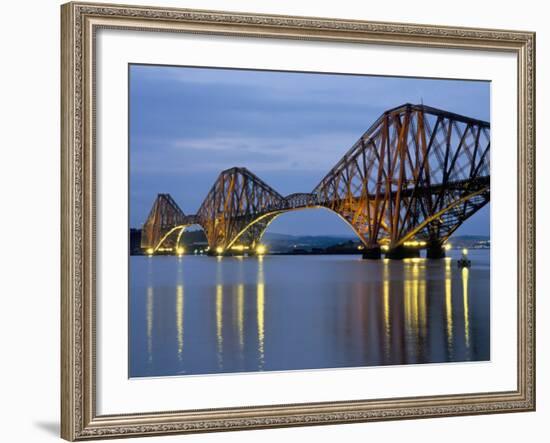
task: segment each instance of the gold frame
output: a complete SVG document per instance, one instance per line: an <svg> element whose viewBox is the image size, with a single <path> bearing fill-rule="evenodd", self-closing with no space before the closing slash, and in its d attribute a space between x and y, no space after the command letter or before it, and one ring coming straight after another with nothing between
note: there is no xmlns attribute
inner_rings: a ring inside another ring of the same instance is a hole
<svg viewBox="0 0 550 443"><path fill-rule="evenodd" d="M62 106L61 115L62 164L61 189L62 286L61 309L61 436L70 441L100 438L327 424L523 411L533 411L535 407L535 34L531 32L465 28L282 16L102 4L68 3L61 7L62 30L61 45ZM95 409L95 183L94 146L94 35L99 28L177 32L342 42L370 43L438 48L455 48L510 52L517 55L518 65L518 385L515 391L374 400L331 402L269 406L98 416Z"/></svg>

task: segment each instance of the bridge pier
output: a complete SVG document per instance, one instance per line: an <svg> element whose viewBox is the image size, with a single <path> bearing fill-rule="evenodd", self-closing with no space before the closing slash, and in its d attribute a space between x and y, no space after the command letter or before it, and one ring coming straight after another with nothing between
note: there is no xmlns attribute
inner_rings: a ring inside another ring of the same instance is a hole
<svg viewBox="0 0 550 443"><path fill-rule="evenodd" d="M442 244L438 242L430 242L427 247L426 250L426 258L431 259L441 259L446 257L445 250Z"/></svg>
<svg viewBox="0 0 550 443"><path fill-rule="evenodd" d="M382 256L380 247L366 247L363 251L362 258L365 259L372 259L376 260L377 259L381 259L381 255Z"/></svg>
<svg viewBox="0 0 550 443"><path fill-rule="evenodd" d="M415 258L420 257L420 249L416 247L413 247L401 245L387 251L384 258L399 260L409 258Z"/></svg>

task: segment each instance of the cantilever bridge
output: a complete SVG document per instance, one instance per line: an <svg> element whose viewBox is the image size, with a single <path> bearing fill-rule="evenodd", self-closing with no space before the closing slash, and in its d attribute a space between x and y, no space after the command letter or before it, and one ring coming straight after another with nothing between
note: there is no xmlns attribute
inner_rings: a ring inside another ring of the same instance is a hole
<svg viewBox="0 0 550 443"><path fill-rule="evenodd" d="M200 225L205 232L211 252L221 254L236 250L255 250L269 223L284 212L309 208L325 208L334 212L347 222L364 245L364 257L379 258L381 248L389 256L399 258L407 255L407 249L411 243L426 246L430 258L444 257L443 244L462 223L490 201L490 123L422 105L407 104L385 112L357 141L310 193L299 193L283 196L246 168L235 167L221 172L195 215L185 215L169 194L159 194L143 227L141 247L150 253L177 251L181 235L188 226Z"/></svg>

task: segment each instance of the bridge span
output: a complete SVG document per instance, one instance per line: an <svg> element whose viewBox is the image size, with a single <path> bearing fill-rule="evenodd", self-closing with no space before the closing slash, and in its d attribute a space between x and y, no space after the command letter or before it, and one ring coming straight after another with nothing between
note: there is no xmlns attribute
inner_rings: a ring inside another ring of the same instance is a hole
<svg viewBox="0 0 550 443"><path fill-rule="evenodd" d="M384 251L387 257L399 258L414 255L419 247L425 247L429 258L444 257L444 244L460 225L490 201L490 123L422 105L406 104L383 113L344 155L310 193L296 193L284 196L244 167L234 167L221 172L196 213L186 216L169 194L158 194L142 230L142 248L151 254L159 252L177 253L182 233L190 225L200 225L205 232L211 253L222 254L246 250L252 252L259 246L263 233L274 219L285 212L310 208L324 208L334 212L348 224L364 245L364 258L379 258Z"/></svg>

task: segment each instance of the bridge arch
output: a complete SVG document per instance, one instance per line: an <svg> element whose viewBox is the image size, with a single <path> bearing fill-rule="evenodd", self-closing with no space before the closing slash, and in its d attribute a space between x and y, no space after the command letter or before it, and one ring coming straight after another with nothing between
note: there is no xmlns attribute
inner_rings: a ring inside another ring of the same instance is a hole
<svg viewBox="0 0 550 443"><path fill-rule="evenodd" d="M470 194L464 195L419 224L402 237L395 245L395 247L403 245L407 241L417 238L424 240L442 244L467 220L490 202L490 190L488 186ZM436 238L432 238L430 230L440 229ZM451 223L447 220L441 220L442 217L451 218ZM446 227L441 233L441 226ZM436 229L430 229L434 224Z"/></svg>
<svg viewBox="0 0 550 443"><path fill-rule="evenodd" d="M260 244L262 238L271 223L281 216L291 212L298 212L316 210L322 210L335 215L344 222L363 244L367 244L365 240L357 230L347 219L337 212L325 206L319 205L314 205L310 206L306 206L274 211L263 215L257 219L253 220L245 226L229 244L226 249L229 249L241 240L245 234L259 222L261 222L264 218L269 220L262 226L254 240L250 246L253 249L256 245Z"/></svg>

